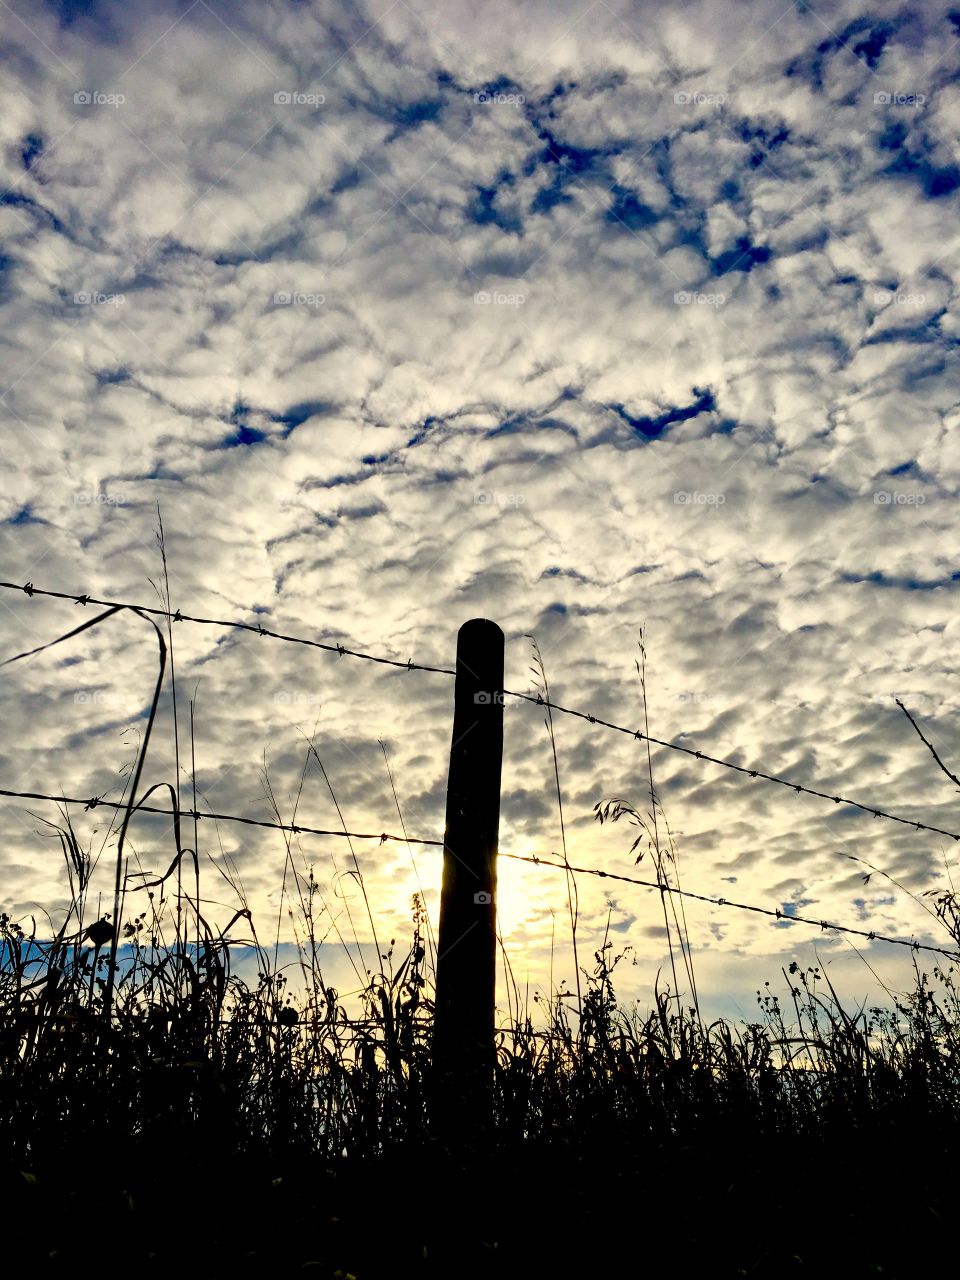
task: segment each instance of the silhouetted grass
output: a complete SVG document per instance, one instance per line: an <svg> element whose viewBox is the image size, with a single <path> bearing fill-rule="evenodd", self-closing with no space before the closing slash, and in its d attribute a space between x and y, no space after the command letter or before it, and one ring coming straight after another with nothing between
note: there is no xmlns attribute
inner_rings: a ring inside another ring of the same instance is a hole
<svg viewBox="0 0 960 1280"><path fill-rule="evenodd" d="M886 1008L847 1010L825 974L793 965L758 995L756 1019L738 1024L702 1019L685 922L667 888L676 882L678 856L656 792L648 754L649 812L615 800L596 806L599 819L635 823L658 876L674 988L658 990L653 1010L625 1009L613 984L621 958L606 935L572 993L549 991L527 1009L515 984L508 993L509 1022L497 1032L493 1131L484 1146L469 1148L430 1124L434 946L422 897L414 896L409 947L381 949L358 862L353 861L378 959L367 970L357 932L343 938L310 870L297 866L288 831L283 890L297 944L297 989L277 966L280 923L272 950L261 941L241 887L224 859L220 869L236 890L237 911L224 929L213 930L203 916L195 823L191 847L177 819L170 869L152 882L129 868L123 840L135 806L126 809L117 834L113 911L90 915L95 860L80 845L67 813L55 830L63 852L71 905L44 933L0 914L0 1199L11 1225L2 1256L33 1274L91 1272L242 1274L246 1266L332 1277L629 1274L668 1266L686 1276L925 1275L938 1259L956 1201L960 1104L960 1010L953 968L914 971L911 994ZM322 971L330 946L342 944L356 969L364 1013L352 1017ZM138 790L165 670L174 671L173 629L157 636L161 670L130 793ZM960 947L956 898L944 892L931 910ZM259 965L255 984L233 971L238 949L253 948ZM577 943L578 902L569 866L567 885L572 942ZM564 851L561 780L548 716ZM312 741L307 751L337 801ZM688 1006L676 994L682 974L692 994ZM646 715L645 654L639 677Z"/></svg>
<svg viewBox="0 0 960 1280"><path fill-rule="evenodd" d="M581 1020L557 992L499 1031L491 1150L465 1154L428 1126L432 977L425 944L425 912L415 898L412 941L401 957L388 948L364 993L365 1018L351 1021L316 963L323 948L302 943L304 995L291 996L256 937L188 936L186 911L150 898L148 909L123 922L115 982L108 984L110 922L84 923L78 901L54 938L42 940L0 916L0 1139L9 1203L31 1228L34 1257L58 1265L89 1255L103 1214L138 1267L165 1266L178 1256L174 1238L156 1219L197 1212L206 1266L276 1258L326 1274L442 1274L465 1262L457 1240L470 1240L469 1266L511 1275L511 1251L536 1237L554 1265L591 1254L580 1224L596 1232L594 1259L630 1256L624 1241L650 1213L682 1234L690 1259L713 1257L714 1274L812 1273L817 1252L796 1235L805 1200L824 1211L828 1186L862 1229L877 1208L858 1199L882 1172L907 1200L922 1186L921 1225L934 1234L956 1188L956 1141L960 1127L960 1023L953 969L917 972L914 993L897 1007L848 1012L818 970L784 970L784 996L765 989L752 1024L706 1023L663 990L647 1016L619 1007L613 985L618 956L607 939L583 976ZM898 1276L921 1247L866 1234L844 1264L855 1275L866 1258ZM560 1214L572 1240L540 1241L530 1187ZM262 970L255 986L231 974L231 948L257 946ZM723 1207L744 1222L720 1250L705 1231ZM767 1214L799 1213L772 1247L771 1225L749 1215L750 1199ZM394 1232L394 1242L366 1223L364 1204ZM75 867L82 858L68 823L61 833ZM175 927L164 941L166 914Z"/></svg>

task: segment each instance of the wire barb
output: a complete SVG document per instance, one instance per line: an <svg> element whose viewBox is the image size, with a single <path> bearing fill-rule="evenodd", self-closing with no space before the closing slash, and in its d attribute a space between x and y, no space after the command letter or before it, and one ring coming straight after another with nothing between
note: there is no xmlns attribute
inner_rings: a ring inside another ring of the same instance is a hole
<svg viewBox="0 0 960 1280"><path fill-rule="evenodd" d="M443 841L434 839L419 839L384 832L378 833L363 833L346 831L342 829L320 829L294 824L255 819L229 813L209 812L205 813L191 809L169 809L137 803L133 808L137 812L198 821L208 818L264 828L318 836L410 843L443 847ZM102 797L95 797L85 801L80 798L29 791L19 791L0 788L0 796L44 801L53 803L83 805L85 810L101 806L119 811L127 811L131 806L127 803L106 800Z"/></svg>
<svg viewBox="0 0 960 1280"><path fill-rule="evenodd" d="M537 857L500 852L499 856L542 866L550 866L570 872L607 878L649 889L703 902L715 907L724 907L751 912L793 924L802 924L836 932L855 935L867 939L934 953L955 961L960 961L960 954L931 944L922 944L913 939L904 939L823 920L818 920L798 915L785 915L781 908L767 908L754 904L744 903L681 889L659 881L649 881L599 869L576 866L564 861L552 861Z"/></svg>
<svg viewBox="0 0 960 1280"><path fill-rule="evenodd" d="M553 860L534 855L519 855L500 851L498 857L524 862L541 867L554 867L575 874L591 875L700 901L711 905L743 910L796 924L802 924L859 936L872 941L880 941L935 953L960 962L960 954L929 944L922 944L913 939L907 940L822 920L816 920L798 915L785 916L780 908L773 909L681 889L659 881L649 881L601 869L575 866L566 858ZM211 812L204 814L194 810L172 810L140 804L135 811L182 819L187 818L199 820L204 817L301 834L362 840L392 841L443 848L445 841L394 835L386 832L378 834L353 832L345 830L324 830L292 824L247 818L237 815ZM95 797L89 801L64 796L0 789L0 796L41 800L60 804L84 804L85 810L100 805L118 810L127 810L130 805Z"/></svg>
<svg viewBox="0 0 960 1280"><path fill-rule="evenodd" d="M661 740L595 716L545 699L539 690L536 695L504 689L502 694L548 708L552 711L582 719L593 725L609 729L672 751L768 782L790 788L796 793L843 804L880 818L951 839L960 843L960 834L885 811L874 805L831 794L758 769L752 769L675 742ZM92 603L118 610L129 609L144 614L168 617L178 621L256 631L260 635L410 671L415 670L450 676L457 674L453 669L414 663L412 657L405 662L368 653L346 649L341 643L333 644L266 630L261 625L233 620L203 618L159 608L37 588L30 582L24 585L0 581L0 588L23 591L29 595L68 600L84 604Z"/></svg>

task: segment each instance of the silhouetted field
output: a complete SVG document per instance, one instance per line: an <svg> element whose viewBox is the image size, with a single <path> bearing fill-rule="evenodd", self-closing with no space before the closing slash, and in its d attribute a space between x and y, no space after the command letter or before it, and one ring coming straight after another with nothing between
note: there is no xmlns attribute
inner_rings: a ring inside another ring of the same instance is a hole
<svg viewBox="0 0 960 1280"><path fill-rule="evenodd" d="M365 992L365 1018L351 1022L322 975L309 935L302 947L305 998L293 1000L265 950L256 987L230 975L230 943L224 936L188 937L185 909L167 913L181 927L164 943L162 911L128 921L113 984L108 981L110 922L83 926L81 900L55 938L40 943L0 916L0 1144L9 1224L5 1253L39 1275L74 1266L165 1273L177 1265L223 1276L247 1265L336 1277L640 1273L664 1249L682 1272L718 1275L810 1275L841 1267L844 1275L918 1276L951 1236L956 1201L960 1025L953 970L916 971L916 991L896 1008L848 1013L816 969L786 971L783 993L759 996L756 1023L707 1025L663 990L647 1018L619 1009L613 985L617 957L605 943L584 975L581 1015L558 995L498 1032L494 1129L488 1149L462 1149L454 1134L431 1133L428 1121L432 976L423 908L415 898L412 944L404 956L388 951Z"/></svg>
<svg viewBox="0 0 960 1280"><path fill-rule="evenodd" d="M129 870L124 838L132 815L157 786L141 794L140 783L173 637L168 620L155 695L116 838L113 910L91 920L95 859L82 848L66 811L59 827L70 907L41 937L0 914L0 1176L7 1221L2 1257L25 1274L293 1274L327 1277L596 1276L673 1272L683 1276L917 1276L929 1274L953 1242L960 1127L960 1005L952 966L922 970L913 954L912 992L881 1008L848 1010L824 973L792 965L759 993L754 1021L707 1023L701 1015L693 959L676 890L677 853L655 789L647 741L647 817L620 800L596 805L599 821L626 819L642 831L630 849L654 865L672 978L647 1014L620 1005L613 986L619 955L607 936L588 964L580 963L576 885L567 862L567 897L577 990L548 993L527 1008L505 956L507 1023L497 1031L491 1130L477 1139L470 1115L449 1131L430 1124L435 946L422 898L414 896L410 948L381 950L363 982L362 1017L351 1016L323 973L331 922L312 871L297 866L288 825L284 896L298 908L296 983L277 970L227 858L216 865L238 896L233 920L214 931L202 914L199 853L186 844L174 788L176 847L167 874L152 882ZM960 915L952 890L923 905L958 950ZM259 961L256 982L240 980L232 961L252 946ZM562 833L561 783L548 699L547 718ZM372 937L377 933L363 878L354 863ZM641 639L640 685L646 726L645 656ZM538 648L535 674L549 693ZM309 748L337 803L313 742Z"/></svg>

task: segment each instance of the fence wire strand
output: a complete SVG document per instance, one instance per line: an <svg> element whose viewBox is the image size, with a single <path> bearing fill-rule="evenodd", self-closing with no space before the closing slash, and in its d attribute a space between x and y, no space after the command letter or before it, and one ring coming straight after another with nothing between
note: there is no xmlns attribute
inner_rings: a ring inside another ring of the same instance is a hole
<svg viewBox="0 0 960 1280"><path fill-rule="evenodd" d="M0 588L18 590L32 597L38 596L69 601L81 605L94 605L121 610L128 610L168 618L172 621L244 630L260 636L315 648L341 656L351 657L406 670L427 672L455 676L455 670L407 661L402 661L351 649L341 644L332 644L275 631L262 625L233 620L207 618L157 607L103 599L84 594L78 595L35 587L33 583L19 584L0 582Z"/></svg>
<svg viewBox="0 0 960 1280"><path fill-rule="evenodd" d="M930 944L924 944L912 939L903 939L836 923L797 915L789 915L778 908L772 909L720 897L709 896L655 881L649 881L599 869L576 866L560 861L549 860L535 855L527 856L500 852L499 856L543 866L550 866L580 874L586 874L670 893L721 907L730 907L763 915L782 921L810 925L825 931L834 930L844 933L858 935L870 941L881 941L914 949L934 952L954 960L960 960L960 953L952 952Z"/></svg>
<svg viewBox="0 0 960 1280"><path fill-rule="evenodd" d="M854 808L873 817L946 837L956 842L960 840L960 834L940 827L891 813L871 803L865 803L799 783L761 769L753 769L690 747L660 739L595 715L545 700L541 695L503 689L503 695L546 708L669 750L748 776L753 779L782 786L794 792ZM260 625L233 620L204 618L165 609L39 588L31 582L20 584L2 581L0 588L26 593L30 598L38 596L71 601L82 606L91 604L119 610L127 609L169 618L173 621L240 629L262 636L405 670L456 676L454 669L387 658L342 646L277 632Z"/></svg>
<svg viewBox="0 0 960 1280"><path fill-rule="evenodd" d="M131 809L138 812L191 820L213 819L290 832L294 834L307 834L317 836L375 840L382 844L388 841L416 844L443 846L443 840L423 840L385 832L375 833L362 833L333 829L320 829L300 824L289 824L209 811L199 811L186 808L175 810L137 803L111 801L99 796L94 796L88 799L53 795L37 792L16 791L0 788L0 796L38 800L68 804L83 805L85 811L103 807L117 811Z"/></svg>
<svg viewBox="0 0 960 1280"><path fill-rule="evenodd" d="M498 857L626 883L699 901L717 907L728 907L751 912L787 922L809 925L824 931L832 930L861 937L870 941L878 941L935 953L960 962L960 954L912 939L904 939L833 922L784 913L780 908L772 909L682 889L662 882L646 880L600 869L580 866L535 855L520 855L499 851ZM388 833L362 833L342 830L324 830L302 825L252 819L237 815L181 809L177 811L144 805L133 805L134 810L175 818L207 818L302 834L353 839L376 840L381 844L388 841L444 848L444 841L401 836ZM102 807L123 811L132 805L93 796L89 800L32 792L23 792L0 788L0 796L39 800L53 803L83 805L86 811Z"/></svg>

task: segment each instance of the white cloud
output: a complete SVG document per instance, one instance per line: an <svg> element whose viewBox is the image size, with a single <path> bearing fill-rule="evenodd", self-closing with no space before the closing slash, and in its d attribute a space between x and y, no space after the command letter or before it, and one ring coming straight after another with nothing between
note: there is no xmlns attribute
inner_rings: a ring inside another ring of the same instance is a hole
<svg viewBox="0 0 960 1280"><path fill-rule="evenodd" d="M529 631L537 632L556 698L632 727L641 717L634 661L640 625L648 629L651 732L954 829L952 797L892 698L911 700L936 740L949 743L954 636L950 506L956 470L956 193L950 193L954 63L938 12L924 12L859 57L833 40L862 11L842 5L826 19L761 3L736 27L719 8L382 6L328 16L285 5L138 9L115 5L67 24L41 8L10 36L5 70L14 88L0 134L5 164L2 385L6 440L0 540L5 579L154 603L156 502L163 506L175 606L207 616L261 618L266 626L448 667L458 624L491 615L505 628L509 687L529 689ZM452 691L445 677L390 671L257 637L176 626L178 695L198 697L198 777L213 809L262 815L262 753L290 811L311 726L352 828L397 826L376 736L388 738L407 830L435 839L441 831ZM868 857L919 890L942 865L938 839L834 809L658 748L653 761L689 888L762 903L810 898L810 912L906 935L929 924L908 896L857 908L848 852ZM121 731L152 694L156 644L149 626L128 616L7 671L3 785L89 796L116 785L136 741ZM572 861L633 873L626 831L597 826L591 805L612 794L645 806L645 756L634 740L558 716L557 735ZM537 709L518 705L507 712L503 850L544 853L560 847L549 746ZM562 936L564 876L504 861L504 921L513 962L543 981L553 909ZM763 918L690 904L688 916L706 970L751 991L770 962L774 935ZM20 805L5 804L3 905L19 912L64 892L54 858ZM388 932L403 928L415 880L407 851L388 845L357 853ZM79 608L3 593L4 656L76 626ZM223 825L255 907L274 913L281 837ZM656 897L624 886L616 893L645 974L658 960ZM581 878L585 955L604 919L607 883ZM174 776L167 702L147 770L151 782ZM311 825L335 826L336 811L314 774L301 801ZM927 105L875 104L878 91L927 93ZM161 866L170 845L143 830L141 854ZM303 856L326 866L340 843L303 843ZM438 856L416 855L435 908ZM78 88L126 97L121 105L74 103ZM481 89L527 100L477 102ZM276 104L277 91L325 99Z"/></svg>

